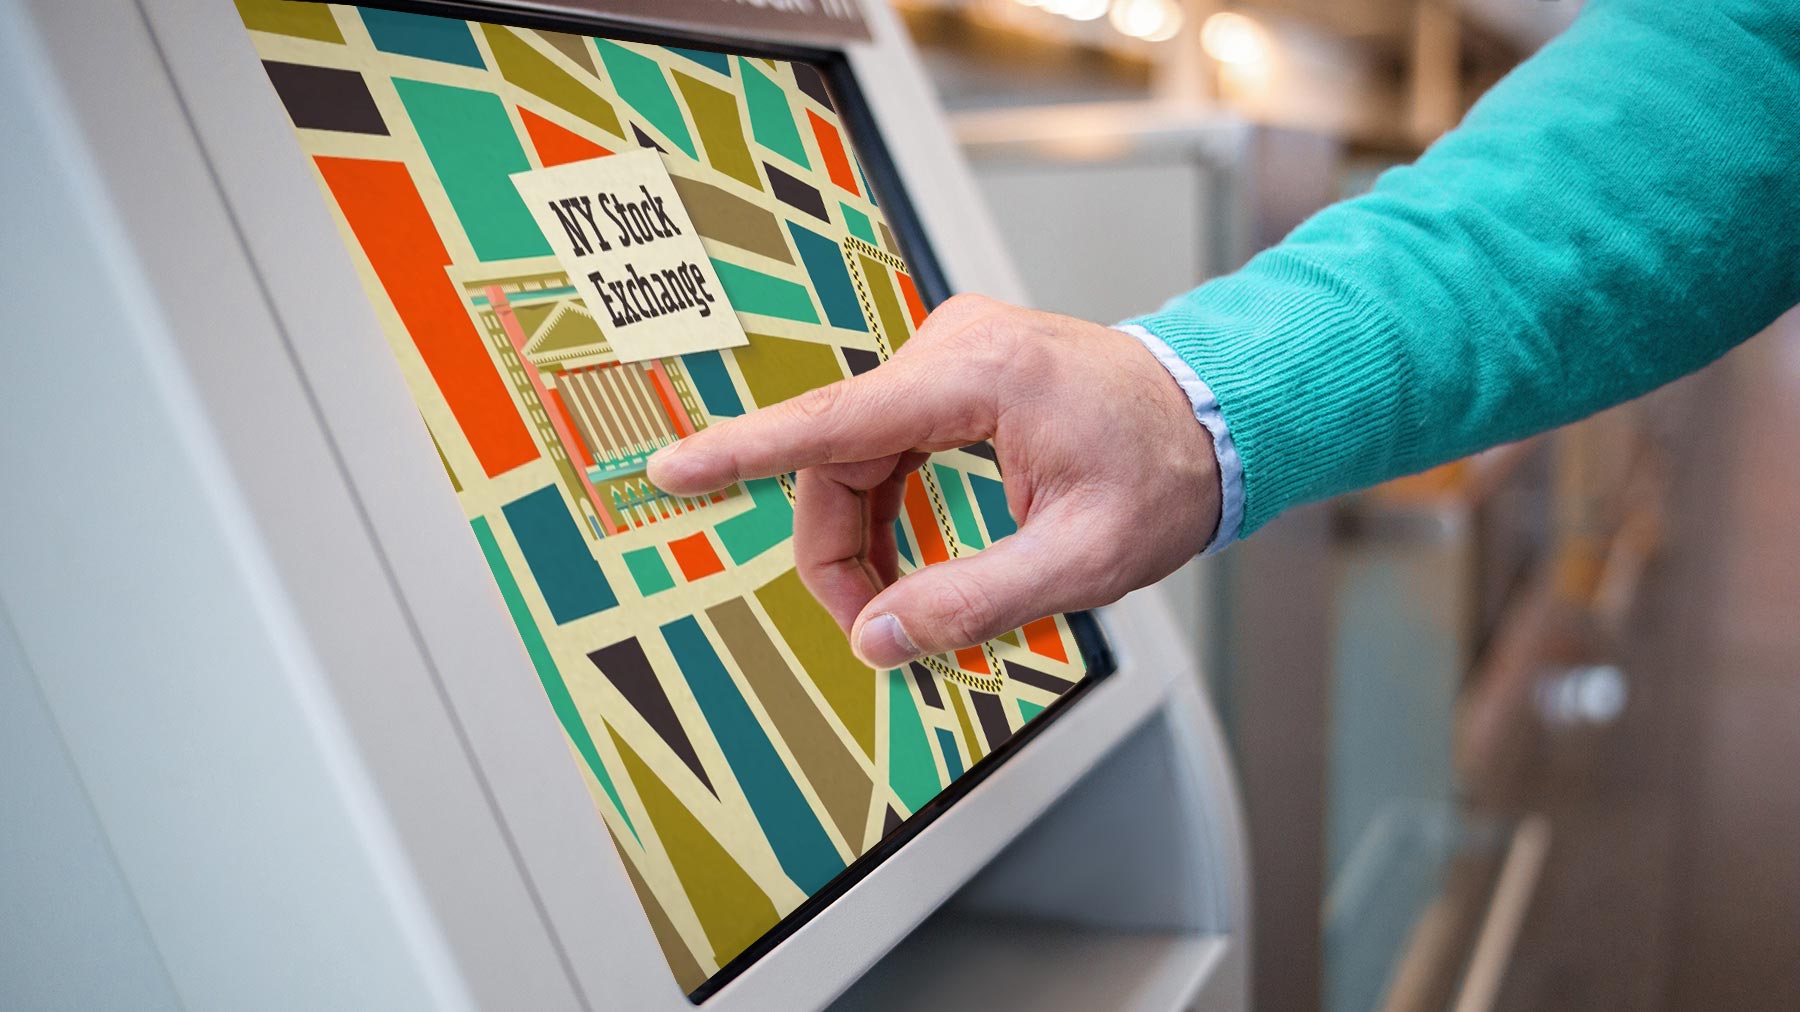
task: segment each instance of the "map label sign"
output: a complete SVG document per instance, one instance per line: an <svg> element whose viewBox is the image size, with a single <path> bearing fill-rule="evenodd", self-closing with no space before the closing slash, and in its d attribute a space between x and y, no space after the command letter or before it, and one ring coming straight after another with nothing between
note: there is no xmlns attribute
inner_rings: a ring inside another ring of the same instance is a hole
<svg viewBox="0 0 1800 1012"><path fill-rule="evenodd" d="M620 362L634 362L747 345L748 339L724 293L715 270L678 195L660 153L646 149L514 174L511 178L569 278L606 335Z"/></svg>

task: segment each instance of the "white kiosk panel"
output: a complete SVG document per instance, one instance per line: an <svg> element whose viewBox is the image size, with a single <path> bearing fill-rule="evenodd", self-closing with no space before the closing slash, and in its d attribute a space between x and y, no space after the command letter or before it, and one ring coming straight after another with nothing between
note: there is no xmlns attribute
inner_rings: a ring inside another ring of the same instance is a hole
<svg viewBox="0 0 1800 1012"><path fill-rule="evenodd" d="M61 358L37 348L2 375L7 471L17 489L83 488L117 439L105 422L131 405L154 513L181 523L119 528L106 500L18 494L0 568L0 599L174 983L194 1007L282 1006L386 985L443 1007L681 1007L693 991L719 1007L809 1008L841 992L1127 739L1178 770L1171 789L1093 812L1159 811L1139 830L1195 857L1157 870L1097 853L1079 870L1019 856L1009 880L1038 883L1011 912L1129 933L1133 915L1091 897L1174 895L1182 902L1133 904L1148 928L1206 942L1204 966L1171 966L1164 991L1234 1001L1240 990L1241 865L1227 771L1170 616L1143 595L1108 612L1120 669L1078 697L1016 676L1020 668L1078 685L1099 640L1064 620L927 673L873 674L867 748L829 683L800 655L822 639L786 631L761 592L782 578L781 548L748 523L723 536L714 523L781 509L780 489L740 490L735 503L664 504L628 483L631 455L709 410L698 376L603 376L577 306L546 280L555 260L466 208L499 199L492 144L434 155L424 133L462 130L498 106L528 171L546 163L545 149L660 147L691 215L728 140L695 109L730 102L783 249L733 247L693 215L711 260L799 287L814 320L806 322L791 288L720 274L751 344L823 347L839 371L917 323L902 277L938 296L925 235L960 284L1012 296L1011 276L889 11L868 7L869 39L804 50L772 35L721 36L714 25L649 42L642 21L606 23L573 6L469 4L427 28L418 8L369 11L296 3L142 0L141 6L12 0L4 7L9 93L30 96L35 159L7 156L23 193L83 215L5 282L14 305L28 305L33 277L85 277L115 321L87 338L129 369L85 373L93 423L55 428L63 452L38 454ZM490 427L462 425L444 392L458 369L436 370L418 344L466 327L512 402L538 465L491 468ZM917 559L1000 536L972 477L998 478L978 451L945 459L905 535ZM585 577L553 590L562 562L533 561L507 508L548 488L587 543L638 531L660 567L588 549ZM669 611L636 634L646 664L590 658L619 642L553 645L543 629L591 622L635 597ZM802 755L789 700L804 702L870 786L862 823ZM914 709L936 787L983 780L950 806L893 775L897 690ZM827 303L796 227L835 244L862 322ZM755 752L788 778L786 815L762 820L739 759ZM677 870L663 835L728 857L734 882ZM779 367L753 380L735 351L723 374L742 405L795 380ZM437 239L444 257L434 268L379 266L380 246ZM749 81L792 111L792 132L758 140ZM112 636L75 640L95 586L114 587ZM404 275L437 288L415 333L389 279ZM1033 854L1070 855L1062 829L1088 808L1078 787ZM121 738L105 693L167 718ZM402 165L413 189L346 192L332 182L398 176L379 162ZM1017 682L995 721L973 702L985 678ZM752 678L739 654L788 670L800 695ZM621 128L610 134L597 105L562 89L585 73ZM691 589L748 570L753 585L726 600ZM858 167L878 124L905 143ZM967 894L985 918L1008 908L993 888ZM222 623L211 643L193 624L192 601ZM725 671L710 705L687 676ZM822 101L796 65L828 68ZM562 699L533 652L540 646L565 681ZM810 850L791 839L804 811L816 827ZM149 680L128 676L149 655L167 660ZM735 693L735 724L706 712ZM868 105L838 105L858 80ZM829 155L819 123L846 139Z"/></svg>

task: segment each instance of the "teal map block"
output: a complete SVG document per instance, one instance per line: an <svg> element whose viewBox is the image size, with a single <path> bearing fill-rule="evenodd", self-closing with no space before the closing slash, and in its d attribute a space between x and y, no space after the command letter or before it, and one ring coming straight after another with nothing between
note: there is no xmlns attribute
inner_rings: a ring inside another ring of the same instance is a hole
<svg viewBox="0 0 1800 1012"><path fill-rule="evenodd" d="M744 408L729 374L718 351L704 351L685 354L681 358L696 391L699 395L708 414L715 418L733 417L744 414Z"/></svg>
<svg viewBox="0 0 1800 1012"><path fill-rule="evenodd" d="M941 464L933 464L958 540L964 545L978 549L986 546L960 472Z"/></svg>
<svg viewBox="0 0 1800 1012"><path fill-rule="evenodd" d="M641 593L648 597L672 588L676 584L662 559L658 548L652 546L623 553L622 557Z"/></svg>
<svg viewBox="0 0 1800 1012"><path fill-rule="evenodd" d="M737 61L744 88L753 135L759 144L801 166L810 168L810 163L785 92L741 57Z"/></svg>
<svg viewBox="0 0 1800 1012"><path fill-rule="evenodd" d="M604 39L595 39L595 45L619 96L635 112L654 126L690 158L698 158L697 149L691 136L679 102L675 98L661 67L655 60Z"/></svg>
<svg viewBox="0 0 1800 1012"><path fill-rule="evenodd" d="M793 509L777 481L773 479L755 479L745 483L754 505L749 511L722 521L715 527L715 531L733 562L740 565L790 538L793 528Z"/></svg>
<svg viewBox="0 0 1800 1012"><path fill-rule="evenodd" d="M485 64L466 21L410 13L364 8L359 12L375 47L382 52L410 56L485 70Z"/></svg>
<svg viewBox="0 0 1800 1012"><path fill-rule="evenodd" d="M618 600L590 551L559 489L552 484L502 506L502 510L537 585L556 623L561 624L617 606Z"/></svg>
<svg viewBox="0 0 1800 1012"><path fill-rule="evenodd" d="M934 728L941 753L950 779L954 781L965 773L958 745L954 736L951 732L943 728Z"/></svg>
<svg viewBox="0 0 1800 1012"><path fill-rule="evenodd" d="M887 671L889 691L889 783L898 798L912 811L917 811L931 800L942 788L925 728L914 702L903 669Z"/></svg>
<svg viewBox="0 0 1800 1012"><path fill-rule="evenodd" d="M866 332L868 328L855 287L852 283L840 245L789 220L787 226L820 301L832 326Z"/></svg>
<svg viewBox="0 0 1800 1012"><path fill-rule="evenodd" d="M974 474L968 474L968 479L987 529L992 540L998 540L1015 532L1018 526L1010 514L1002 482Z"/></svg>
<svg viewBox="0 0 1800 1012"><path fill-rule="evenodd" d="M552 250L510 178L511 174L532 169L501 100L493 93L398 78L393 83L477 257L485 261L549 255Z"/></svg>
<svg viewBox="0 0 1800 1012"><path fill-rule="evenodd" d="M879 246L874 227L869 217L857 209L847 204L840 203L840 207L844 217L847 229L851 234L860 238L872 245Z"/></svg>
<svg viewBox="0 0 1800 1012"><path fill-rule="evenodd" d="M663 626L661 631L707 723L780 865L794 883L810 895L846 867L815 814L697 621L689 615Z"/></svg>
<svg viewBox="0 0 1800 1012"><path fill-rule="evenodd" d="M807 323L819 323L810 295L804 286L756 270L713 258L712 262L732 308L739 312L770 316Z"/></svg>
<svg viewBox="0 0 1800 1012"><path fill-rule="evenodd" d="M730 58L727 54L708 51L695 50L677 47L665 47L669 52L679 55L728 77L730 76Z"/></svg>

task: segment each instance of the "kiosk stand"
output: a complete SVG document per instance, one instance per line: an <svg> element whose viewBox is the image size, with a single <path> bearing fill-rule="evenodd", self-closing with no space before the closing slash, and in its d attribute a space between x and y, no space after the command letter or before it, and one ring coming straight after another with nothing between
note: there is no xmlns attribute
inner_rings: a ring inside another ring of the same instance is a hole
<svg viewBox="0 0 1800 1012"><path fill-rule="evenodd" d="M811 109L814 137L792 153L817 179L764 160L744 178L850 237L885 281L934 302L954 287L1017 299L1019 287L895 18L881 5L644 0L331 6L270 0L0 1L0 181L9 203L0 287L12 315L0 393L0 901L0 1006L49 1009L608 1008L1241 1008L1245 1003L1245 869L1231 776L1184 627L1156 588L916 672L821 672L834 641L783 624L809 600L774 602L764 592L783 579L782 490L747 486L714 504L669 504L625 484L644 448L724 413L711 394L769 403L749 363L781 340L828 348L841 369L911 332L875 293L840 319L821 284L744 286L743 256L723 250L688 166L723 160L694 97ZM473 94L498 63L535 171L553 161L527 112L569 79L637 114L567 136L661 150L733 306L750 343L725 354L724 389L687 353L636 366L601 342L552 362L543 327L588 310L549 306L526 335L526 297L571 301L542 249L494 252L491 211L512 198L492 144L407 165L432 220L461 219L426 281L464 300L428 327L407 316L377 251L399 231L362 232L322 166L429 130L464 131L477 111L394 114L412 81ZM515 403L533 457L511 471L481 457L485 429L435 398L452 387L428 343L490 319L494 375ZM975 550L1005 522L964 502L992 464L973 447L930 466L933 503L901 530L909 552ZM607 443L608 407L559 415L564 390L641 380L631 445ZM899 713L923 695L936 736L918 797L900 788ZM873 679L869 742L847 767L862 777L854 808L820 757L858 742L852 714ZM636 644L647 682L603 648L585 671L557 651L584 629ZM789 217L792 245L767 247L765 277L823 271ZM759 588L741 613L707 598L705 578ZM712 555L713 569L643 533L667 529ZM791 143L750 112L747 152ZM532 532L565 524L575 548L540 555ZM825 842L824 874L801 860L808 833ZM1062 655L1070 680L1050 679L1033 653ZM514 272L504 283L468 273L501 260ZM813 209L828 174L848 196ZM651 612L662 634L608 616ZM794 64L827 68L822 96ZM560 503L538 527L522 503ZM838 128L852 151L826 151Z"/></svg>

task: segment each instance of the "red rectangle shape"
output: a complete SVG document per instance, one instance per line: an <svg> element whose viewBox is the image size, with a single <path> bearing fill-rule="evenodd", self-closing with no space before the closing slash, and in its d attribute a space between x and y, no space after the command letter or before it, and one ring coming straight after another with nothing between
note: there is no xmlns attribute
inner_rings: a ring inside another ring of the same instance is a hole
<svg viewBox="0 0 1800 1012"><path fill-rule="evenodd" d="M909 275L903 272L897 272L896 276L909 314L915 327L922 326L928 314L912 279Z"/></svg>
<svg viewBox="0 0 1800 1012"><path fill-rule="evenodd" d="M1036 620L1026 625L1023 630L1029 647L1032 651L1042 656L1066 663L1068 659L1061 634L1058 628L1056 618L1052 616Z"/></svg>
<svg viewBox="0 0 1800 1012"><path fill-rule="evenodd" d="M809 109L808 115L821 155L825 162L829 176L837 186L850 193L861 195L849 163L841 137L836 128Z"/></svg>
<svg viewBox="0 0 1800 1012"><path fill-rule="evenodd" d="M948 560L948 550L937 525L922 481L918 471L907 476L904 498L904 507L926 566Z"/></svg>
<svg viewBox="0 0 1800 1012"><path fill-rule="evenodd" d="M985 659L985 652L981 647L977 646L954 651L960 668L965 671L982 674L991 674Z"/></svg>
<svg viewBox="0 0 1800 1012"><path fill-rule="evenodd" d="M705 530L693 535L670 542L669 548L686 580L692 581L724 571L725 567L712 547Z"/></svg>
<svg viewBox="0 0 1800 1012"><path fill-rule="evenodd" d="M320 156L315 163L487 476L496 476L539 457L539 451L445 269L451 260L406 168L403 163Z"/></svg>

